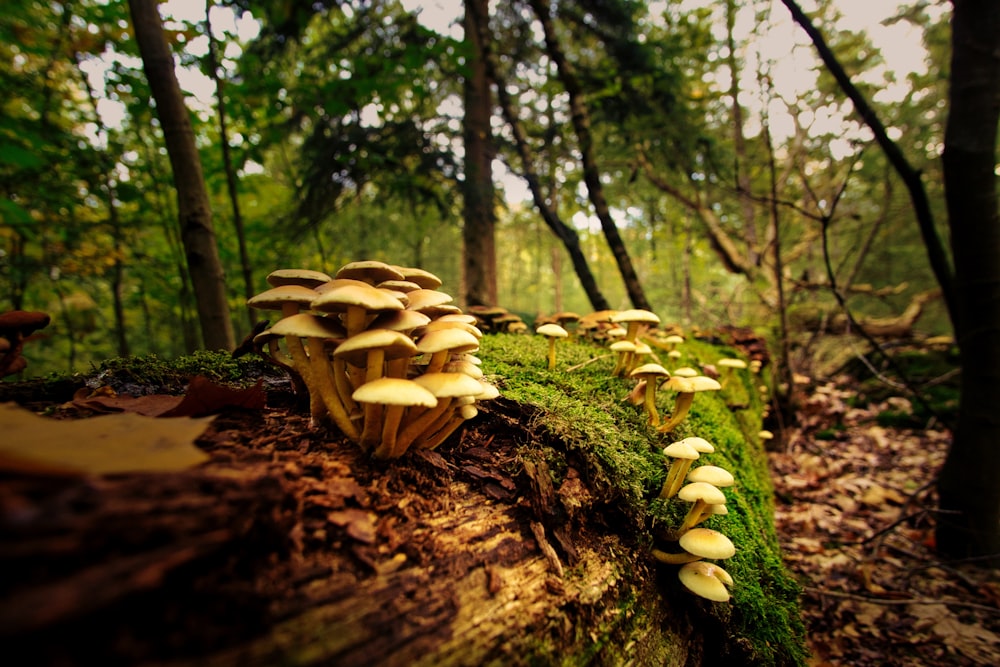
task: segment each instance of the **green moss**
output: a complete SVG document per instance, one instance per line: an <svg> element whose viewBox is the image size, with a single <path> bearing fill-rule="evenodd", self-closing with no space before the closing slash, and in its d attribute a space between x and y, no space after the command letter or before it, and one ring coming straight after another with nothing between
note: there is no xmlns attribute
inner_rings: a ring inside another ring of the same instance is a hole
<svg viewBox="0 0 1000 667"><path fill-rule="evenodd" d="M676 526L688 509L685 502L656 500L667 468L660 448L671 442L694 434L713 442L717 451L701 460L734 471L738 485L726 490L729 515L711 519L705 525L723 531L737 546L737 555L723 564L736 580L726 631L732 640L745 647L754 664L773 665L805 663L804 632L798 609L798 588L783 567L773 520L773 495L765 452L758 438L761 406L755 377L747 371L740 372L723 391L697 395L687 419L667 436L649 426L641 409L623 400L633 383L610 375L615 359L605 348L585 343L560 341L557 369L549 371L545 368L546 342L540 336L486 336L479 354L489 379L498 385L504 398L535 407L528 428L540 438L523 446L523 456L544 457L558 478L566 468L565 456L582 458L591 488L606 497L626 518L638 549L648 549L665 527ZM680 364L696 366L734 355L734 351L691 340L682 347L685 355ZM662 413L669 414L674 396L665 394L657 400ZM729 407L735 394L740 399L738 410ZM720 614L730 608L718 606Z"/></svg>

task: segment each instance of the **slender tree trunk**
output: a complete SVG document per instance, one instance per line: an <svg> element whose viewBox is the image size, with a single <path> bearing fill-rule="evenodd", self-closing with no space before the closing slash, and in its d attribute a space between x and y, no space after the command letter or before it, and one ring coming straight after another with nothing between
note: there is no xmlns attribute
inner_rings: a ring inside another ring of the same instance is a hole
<svg viewBox="0 0 1000 667"><path fill-rule="evenodd" d="M212 224L211 213L199 155L195 143L191 119L174 71L174 60L165 36L156 0L129 0L134 32L156 107L172 168L177 197L181 236L196 302L204 346L210 349L232 349L235 345L233 328L228 307L225 281Z"/></svg>
<svg viewBox="0 0 1000 667"><path fill-rule="evenodd" d="M463 135L465 152L463 241L464 245L464 300L467 305L495 305L497 300L495 229L495 191L492 174L492 162L495 150L493 146L491 125L492 99L483 50L483 40L487 38L488 0L466 0L465 25L465 38L470 47L470 57L465 66L469 72L464 81L465 118Z"/></svg>
<svg viewBox="0 0 1000 667"><path fill-rule="evenodd" d="M559 43L552 23L549 3L545 0L529 0L543 28L546 44L546 52L556 65L559 78L569 97L571 119L577 138L582 158L584 179L590 199L616 262L633 306L637 308L652 310L617 226L611 216L600 179L600 173L593 154L593 139L590 129L590 120L583 98L583 93L572 66L566 58Z"/></svg>
<svg viewBox="0 0 1000 667"><path fill-rule="evenodd" d="M1000 369L1000 228L996 171L997 132L1000 121L1000 13L995 0L955 0L952 21L952 51L948 116L943 157L945 187L955 271L956 329L962 370L960 409L954 439L938 481L941 513L937 525L937 546L943 553L956 557L988 557L993 564L1000 564L1000 415L997 410Z"/></svg>
<svg viewBox="0 0 1000 667"><path fill-rule="evenodd" d="M244 287L244 295L248 300L255 295L256 291L253 281L252 265L249 258L243 221L239 204L237 175L233 165L228 140L227 119L225 109L225 83L219 72L216 42L212 34L210 12L215 0L206 0L205 26L208 39L208 58L210 74L216 86L217 109L223 165L226 177L227 189L232 209L234 226L237 240ZM257 313L255 308L248 306L245 309L251 330L256 322Z"/></svg>
<svg viewBox="0 0 1000 667"><path fill-rule="evenodd" d="M579 238L574 230L562 221L554 207L547 202L541 190L541 181L534 167L534 157L525 132L514 109L515 104L509 94L496 62L496 58L486 41L482 41L484 62L486 63L488 76L496 86L498 101L505 119L511 130L524 172L524 177L529 187L534 202L546 224L561 241L569 254L576 274L594 310L609 310L610 305L599 289L598 284L580 247ZM477 21L481 29L485 28L481 18ZM474 4L468 4L467 9L474 8Z"/></svg>
<svg viewBox="0 0 1000 667"><path fill-rule="evenodd" d="M729 94L731 101L732 125L734 148L734 170L740 207L743 218L744 236L747 246L747 261L751 264L758 264L758 246L756 230L756 212L751 193L751 183L746 165L747 158L743 111L739 98L741 74L736 53L736 45L733 33L735 25L737 8L735 0L727 0L726 9L727 39L728 55L727 62L730 72L731 80Z"/></svg>

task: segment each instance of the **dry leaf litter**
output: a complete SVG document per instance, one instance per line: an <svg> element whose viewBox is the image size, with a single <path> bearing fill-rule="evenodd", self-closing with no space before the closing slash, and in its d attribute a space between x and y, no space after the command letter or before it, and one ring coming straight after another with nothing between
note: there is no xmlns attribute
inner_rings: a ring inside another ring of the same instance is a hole
<svg viewBox="0 0 1000 667"><path fill-rule="evenodd" d="M952 436L947 430L883 428L875 417L885 409L906 410L909 403L901 397L862 408L849 407L849 398L854 392L846 381L813 387L800 415L799 425L788 433L786 450L769 454L776 493L776 523L787 564L803 586L803 615L812 656L809 665L881 666L886 665L1000 665L1000 573L971 563L943 563L934 552L934 478L942 464Z"/></svg>

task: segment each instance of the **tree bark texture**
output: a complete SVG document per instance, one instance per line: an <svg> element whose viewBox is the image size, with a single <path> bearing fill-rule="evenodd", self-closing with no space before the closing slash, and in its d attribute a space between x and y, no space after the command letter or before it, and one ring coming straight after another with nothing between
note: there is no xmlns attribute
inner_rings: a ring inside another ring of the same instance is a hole
<svg viewBox="0 0 1000 667"><path fill-rule="evenodd" d="M517 453L532 417L520 405L501 401L443 457L431 451L379 469L353 443L334 441L308 428L306 416L277 412L220 416L199 442L213 460L188 472L81 479L22 476L2 482L5 506L21 508L0 517L0 566L18 575L0 583L0 632L6 656L32 656L11 664L64 665L117 664L171 666L374 665L495 665L564 664L623 665L746 664L739 647L725 641L725 619L715 607L684 592L677 581L650 562L647 546L632 543L615 514L613 497L586 485L586 463L570 456L563 481L556 487L546 463Z"/></svg>
<svg viewBox="0 0 1000 667"><path fill-rule="evenodd" d="M580 246L579 238L574 230L563 222L554 206L547 201L542 191L540 179L534 167L534 155L528 142L527 135L515 112L515 104L507 90L505 81L499 69L496 57L486 40L482 38L483 54L489 78L496 84L498 100L505 120L510 127L517 151L521 160L523 172L534 202L544 221L549 228L563 244L568 253L582 288L585 292L592 307L596 311L610 309L610 305L598 286L596 279ZM485 19L479 18L479 26L482 31L486 29ZM474 8L472 4L468 4L467 9Z"/></svg>
<svg viewBox="0 0 1000 667"><path fill-rule="evenodd" d="M470 305L497 305L497 294L495 232L495 192L492 174L492 162L495 152L492 139L492 99L483 50L482 40L488 39L489 32L480 28L479 21L488 21L488 2L484 0L465 0L467 9L465 15L465 36L471 54L466 64L468 72L463 83L465 113L463 134L465 151L463 193L464 200L463 231L465 304Z"/></svg>
<svg viewBox="0 0 1000 667"><path fill-rule="evenodd" d="M552 20L550 4L545 0L530 0L531 5L541 24L545 35L546 52L556 66L558 76L569 97L571 119L577 139L582 161L584 179L595 214L598 218L623 280L627 292L634 307L652 311L623 240L611 215L601 182L600 172L594 157L590 118L584 100L584 94L571 63L567 59L558 40Z"/></svg>
<svg viewBox="0 0 1000 667"><path fill-rule="evenodd" d="M942 513L938 518L937 543L941 550L956 557L985 556L1000 565L1000 446L1000 415L997 410L998 383L1000 379L1000 228L996 168L997 131L1000 120L1000 11L992 0L955 0L952 21L952 54L948 117L943 158L946 195L955 269L958 320L956 330L962 368L960 409L954 440L941 473L938 486Z"/></svg>
<svg viewBox="0 0 1000 667"><path fill-rule="evenodd" d="M134 32L153 97L171 164L177 197L181 233L188 269L195 295L204 346L209 349L232 349L235 345L234 334L228 306L224 274L218 252L200 158L196 147L191 119L174 71L174 59L167 42L156 0L129 0Z"/></svg>

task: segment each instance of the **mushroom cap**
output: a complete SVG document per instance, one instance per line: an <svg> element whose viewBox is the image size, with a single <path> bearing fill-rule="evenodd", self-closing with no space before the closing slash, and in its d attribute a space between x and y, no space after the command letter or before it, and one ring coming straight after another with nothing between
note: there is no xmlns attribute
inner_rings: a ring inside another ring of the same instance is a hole
<svg viewBox="0 0 1000 667"><path fill-rule="evenodd" d="M326 312L343 312L352 306L361 307L368 311L403 310L403 305L401 301L387 293L369 285L345 284L325 291L313 300L310 307L315 310Z"/></svg>
<svg viewBox="0 0 1000 667"><path fill-rule="evenodd" d="M447 372L431 372L416 377L412 380L429 391L437 398L445 397L477 396L483 392L484 387L479 381L463 373Z"/></svg>
<svg viewBox="0 0 1000 667"><path fill-rule="evenodd" d="M634 352L636 348L635 344L629 341L620 340L609 345L609 349L615 352Z"/></svg>
<svg viewBox="0 0 1000 667"><path fill-rule="evenodd" d="M378 315L370 324L369 328L387 329L404 332L411 331L421 326L425 326L431 322L431 319L423 313L417 311L405 310L400 310L386 311Z"/></svg>
<svg viewBox="0 0 1000 667"><path fill-rule="evenodd" d="M669 445L663 449L663 453L667 456L678 459L695 460L700 457L699 452L689 444L683 441L679 441Z"/></svg>
<svg viewBox="0 0 1000 667"><path fill-rule="evenodd" d="M678 441L689 445L700 453L713 453L715 450L714 446L706 440L700 437L695 436L691 436Z"/></svg>
<svg viewBox="0 0 1000 667"><path fill-rule="evenodd" d="M408 308L412 310L425 311L453 302L453 297L443 292L430 289L421 288L408 293L409 301Z"/></svg>
<svg viewBox="0 0 1000 667"><path fill-rule="evenodd" d="M685 341L684 337L677 334L666 335L662 340L662 342L668 344L675 344L673 345L684 343Z"/></svg>
<svg viewBox="0 0 1000 667"><path fill-rule="evenodd" d="M671 377L660 384L660 388L663 389L684 393L691 393L694 391L693 386L691 381L693 378L682 377L677 375L672 375Z"/></svg>
<svg viewBox="0 0 1000 667"><path fill-rule="evenodd" d="M743 369L747 368L747 363L741 359L735 358L724 358L717 360L716 365L722 367L737 369Z"/></svg>
<svg viewBox="0 0 1000 667"><path fill-rule="evenodd" d="M686 564L679 569L678 576L682 584L692 592L701 597L718 602L729 601L730 595L726 585L732 586L733 581L730 575L722 568L715 564L704 561L695 561Z"/></svg>
<svg viewBox="0 0 1000 667"><path fill-rule="evenodd" d="M689 367L681 367L676 369L672 373L672 375L688 378L694 377L699 375L698 371L693 368Z"/></svg>
<svg viewBox="0 0 1000 667"><path fill-rule="evenodd" d="M563 338L568 336L568 332L560 325L553 323L548 323L540 326L535 330L537 334L551 338Z"/></svg>
<svg viewBox="0 0 1000 667"><path fill-rule="evenodd" d="M728 471L723 468L712 465L703 465L690 470L686 479L690 482L704 482L712 485L718 488L722 488L732 486L735 482L733 475Z"/></svg>
<svg viewBox="0 0 1000 667"><path fill-rule="evenodd" d="M624 327L616 326L607 330L605 333L608 337L615 338L621 338L627 335L627 331Z"/></svg>
<svg viewBox="0 0 1000 667"><path fill-rule="evenodd" d="M366 382L353 392L352 398L359 403L372 403L386 405L434 407L437 403L437 399L429 390L410 380L395 378L380 378L370 382Z"/></svg>
<svg viewBox="0 0 1000 667"><path fill-rule="evenodd" d="M362 260L349 263L340 268L336 274L336 278L348 278L362 281L372 285L389 280L406 280L405 275L387 263L375 260Z"/></svg>
<svg viewBox="0 0 1000 667"><path fill-rule="evenodd" d="M735 553L735 547L729 538L720 532L707 528L693 528L680 537L679 543L682 548L689 553L702 558L717 559L726 559L732 557Z"/></svg>
<svg viewBox="0 0 1000 667"><path fill-rule="evenodd" d="M551 316L557 323L562 324L569 322L577 322L582 318L578 313L570 311L562 311L556 313Z"/></svg>
<svg viewBox="0 0 1000 667"><path fill-rule="evenodd" d="M483 371L476 365L464 359L453 359L444 365L442 371L450 373L458 373L467 375L478 380L484 376Z"/></svg>
<svg viewBox="0 0 1000 667"><path fill-rule="evenodd" d="M429 332L421 337L417 342L417 350L422 354L431 354L447 350L455 352L471 352L477 350L479 346L479 340L473 335L460 329L449 328Z"/></svg>
<svg viewBox="0 0 1000 667"><path fill-rule="evenodd" d="M659 324L660 318L650 311L642 309L629 309L618 312L610 317L610 321L615 323L628 322L639 322L653 324Z"/></svg>
<svg viewBox="0 0 1000 667"><path fill-rule="evenodd" d="M26 337L35 331L46 327L50 322L50 316L46 313L38 311L11 310L0 314L0 335L5 337L11 334L20 333L21 336Z"/></svg>
<svg viewBox="0 0 1000 667"><path fill-rule="evenodd" d="M774 434L768 430L762 430L758 432L758 437L762 440L769 440L774 438Z"/></svg>
<svg viewBox="0 0 1000 667"><path fill-rule="evenodd" d="M461 322L472 325L477 325L479 321L475 316L467 313L455 313L451 314L446 314L436 319L439 321Z"/></svg>
<svg viewBox="0 0 1000 667"><path fill-rule="evenodd" d="M386 280L377 284L376 287L380 289L386 289L404 293L407 293L421 288L421 286L414 282L406 280Z"/></svg>
<svg viewBox="0 0 1000 667"><path fill-rule="evenodd" d="M630 377L652 376L657 377L669 377L670 373L663 367L659 364L653 363L647 363L637 367L630 372Z"/></svg>
<svg viewBox="0 0 1000 667"><path fill-rule="evenodd" d="M499 389L495 386L489 383L480 381L483 388L483 392L476 396L476 401L489 400L497 399L500 395Z"/></svg>
<svg viewBox="0 0 1000 667"><path fill-rule="evenodd" d="M443 281L437 276L432 273L422 269L414 267L405 267L394 266L392 267L403 274L405 280L418 284L421 288L428 289L436 289L440 287Z"/></svg>
<svg viewBox="0 0 1000 667"><path fill-rule="evenodd" d="M248 299L247 304L252 307L262 309L281 309L283 305L290 303L298 304L305 309L317 298L317 292L312 288L299 284L289 283L273 287L258 294Z"/></svg>
<svg viewBox="0 0 1000 667"><path fill-rule="evenodd" d="M416 333L420 335L434 331L444 329L459 329L468 332L478 339L482 339L483 333L479 328L474 325L463 322L452 320L444 320L437 318L423 327Z"/></svg>
<svg viewBox="0 0 1000 667"><path fill-rule="evenodd" d="M721 390L721 384L713 378L705 376L697 376L688 378L680 378L686 382L690 389L676 389L676 391L692 392L711 391Z"/></svg>
<svg viewBox="0 0 1000 667"><path fill-rule="evenodd" d="M720 504L725 504L726 500L725 496L721 490L710 484L703 482L693 482L683 486L677 494L677 497L688 502L695 502L700 500L707 504L713 505Z"/></svg>
<svg viewBox="0 0 1000 667"><path fill-rule="evenodd" d="M415 343L407 336L400 332L387 329L369 329L347 339L340 344L334 352L334 357L343 359L356 366L364 366L368 352L377 349L383 349L386 359L393 359L414 356L418 353Z"/></svg>
<svg viewBox="0 0 1000 667"><path fill-rule="evenodd" d="M280 269L273 271L266 277L266 281L273 287L277 287L285 285L297 285L309 288L313 288L331 280L331 277L327 274L322 272L306 269L293 269Z"/></svg>
<svg viewBox="0 0 1000 667"><path fill-rule="evenodd" d="M284 337L289 336L305 338L318 338L338 340L342 340L346 337L346 333L342 326L335 320L307 313L301 313L283 318L264 332L255 337L265 340L264 333L274 336Z"/></svg>

